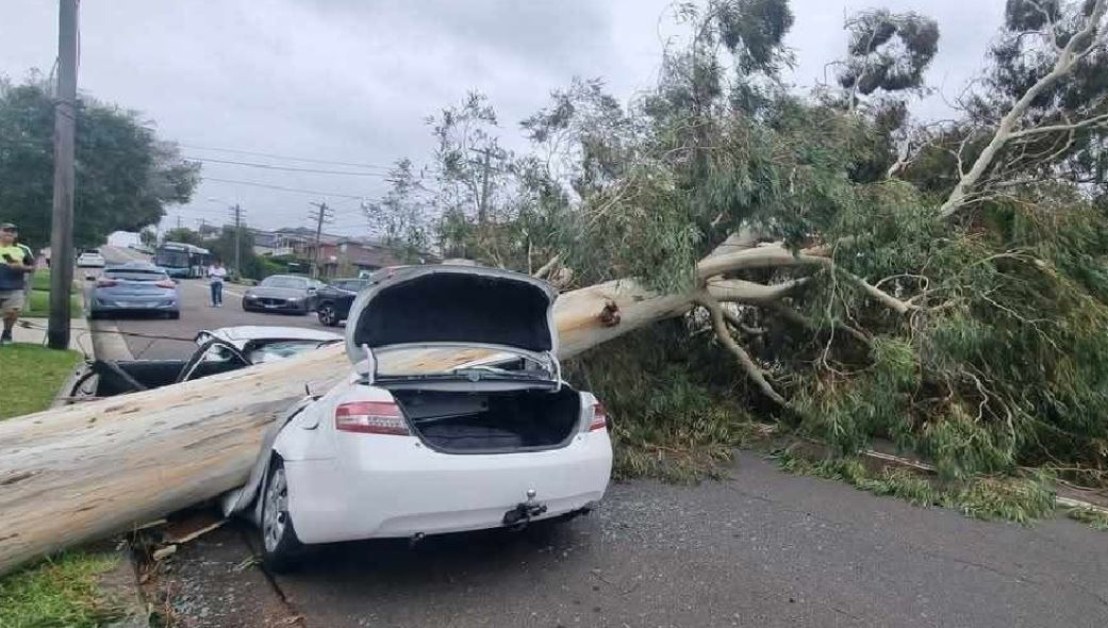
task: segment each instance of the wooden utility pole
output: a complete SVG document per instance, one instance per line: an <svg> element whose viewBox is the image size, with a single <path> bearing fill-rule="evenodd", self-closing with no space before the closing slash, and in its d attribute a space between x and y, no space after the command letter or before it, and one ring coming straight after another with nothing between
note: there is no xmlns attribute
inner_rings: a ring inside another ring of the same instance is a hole
<svg viewBox="0 0 1108 628"><path fill-rule="evenodd" d="M234 269L236 276L241 278L241 238L242 216L243 210L237 202L231 209L234 220L235 237L234 240Z"/></svg>
<svg viewBox="0 0 1108 628"><path fill-rule="evenodd" d="M312 278L318 278L320 274L319 271L322 229L324 222L331 222L333 215L333 211L324 203L310 203L318 210L309 214L309 217L316 222L316 228L312 269Z"/></svg>
<svg viewBox="0 0 1108 628"><path fill-rule="evenodd" d="M73 245L73 215L75 184L75 137L77 73L78 0L59 0L59 13L58 77L55 110L54 159L55 165L52 213L50 310L48 324L47 340L49 348L63 350L68 348L70 339L70 293L73 281L74 262Z"/></svg>

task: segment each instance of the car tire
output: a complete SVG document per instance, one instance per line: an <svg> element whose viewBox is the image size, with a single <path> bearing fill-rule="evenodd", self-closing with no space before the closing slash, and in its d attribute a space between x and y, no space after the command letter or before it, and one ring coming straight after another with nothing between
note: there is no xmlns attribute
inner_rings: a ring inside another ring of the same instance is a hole
<svg viewBox="0 0 1108 628"><path fill-rule="evenodd" d="M180 313L181 312L178 311L174 312L170 312L167 317L171 320L179 320L180 318Z"/></svg>
<svg viewBox="0 0 1108 628"><path fill-rule="evenodd" d="M339 324L338 314L333 304L329 303L323 303L318 309L317 314L319 322L325 326L334 327Z"/></svg>
<svg viewBox="0 0 1108 628"><path fill-rule="evenodd" d="M96 320L100 318L101 318L101 316L100 312L94 310L90 310L87 316L88 320Z"/></svg>
<svg viewBox="0 0 1108 628"><path fill-rule="evenodd" d="M262 508L259 528L263 563L266 568L274 573L282 573L292 570L298 565L303 546L298 539L288 509L288 489L287 478L281 459L275 456L271 464L262 495Z"/></svg>

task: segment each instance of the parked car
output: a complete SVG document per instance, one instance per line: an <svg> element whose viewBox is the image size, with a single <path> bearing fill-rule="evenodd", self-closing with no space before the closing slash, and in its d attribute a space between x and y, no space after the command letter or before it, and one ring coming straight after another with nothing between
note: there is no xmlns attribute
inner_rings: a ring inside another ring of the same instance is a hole
<svg viewBox="0 0 1108 628"><path fill-rule="evenodd" d="M165 270L148 263L136 262L105 268L91 290L88 306L90 319L100 318L110 314L124 312L163 314L172 319L178 319L180 315L180 293L177 283L166 274Z"/></svg>
<svg viewBox="0 0 1108 628"><path fill-rule="evenodd" d="M292 275L275 275L266 278L257 285L248 289L243 296L242 306L245 311L260 311L289 312L305 315L315 310L317 293L323 286L322 282L310 278Z"/></svg>
<svg viewBox="0 0 1108 628"><path fill-rule="evenodd" d="M494 269L447 266L416 266L380 273L354 302L345 331L346 352L355 369L350 378L319 397L307 397L272 423L246 486L223 496L224 513L242 513L258 526L265 563L277 571L292 566L305 545L375 538L408 538L416 541L427 535L506 527L519 528L540 521L561 521L591 511L605 494L611 474L612 452L604 409L591 393L575 390L562 380L552 310L556 292L549 284L521 274ZM471 355L472 362L451 368L426 358L428 352Z"/></svg>
<svg viewBox="0 0 1108 628"><path fill-rule="evenodd" d="M369 280L365 278L350 278L346 279L336 279L323 287L317 292L316 312L320 323L327 326L337 326L348 317L351 306L357 294L369 284Z"/></svg>
<svg viewBox="0 0 1108 628"><path fill-rule="evenodd" d="M100 359L88 362L83 373L77 377L70 391L70 399L107 397L150 389L236 370L254 365L287 358L344 340L341 335L321 330L268 326L237 326L199 332L195 337L197 348L189 359L112 361Z"/></svg>
<svg viewBox="0 0 1108 628"><path fill-rule="evenodd" d="M78 257L76 261L77 268L104 268L106 265L105 259L102 255L99 249L89 249L82 252Z"/></svg>

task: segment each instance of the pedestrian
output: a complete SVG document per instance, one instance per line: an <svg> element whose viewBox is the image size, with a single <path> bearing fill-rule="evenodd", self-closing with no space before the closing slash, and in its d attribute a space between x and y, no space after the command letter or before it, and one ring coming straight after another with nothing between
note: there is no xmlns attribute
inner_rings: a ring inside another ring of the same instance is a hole
<svg viewBox="0 0 1108 628"><path fill-rule="evenodd" d="M0 336L0 346L13 342L12 330L22 311L26 298L27 275L34 272L34 256L29 248L16 242L18 235L18 228L13 223L1 223L0 228L0 299L0 314L3 320L3 330Z"/></svg>
<svg viewBox="0 0 1108 628"><path fill-rule="evenodd" d="M220 260L216 259L207 269L207 275L210 281L211 299L211 307L222 307L223 299L222 300L223 285L227 272Z"/></svg>

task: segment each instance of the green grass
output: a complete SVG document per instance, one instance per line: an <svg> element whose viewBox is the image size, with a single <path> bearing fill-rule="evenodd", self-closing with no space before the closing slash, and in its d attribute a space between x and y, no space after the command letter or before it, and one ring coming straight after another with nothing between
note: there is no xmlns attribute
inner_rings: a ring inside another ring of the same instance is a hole
<svg viewBox="0 0 1108 628"><path fill-rule="evenodd" d="M103 598L98 589L97 578L115 566L118 559L111 555L72 552L36 564L0 579L0 628L89 627L100 626L120 616L119 608ZM79 353L71 351L56 351L33 345L16 344L0 348L0 372L4 372L5 400L0 406L0 419L46 409L65 380L82 358Z"/></svg>
<svg viewBox="0 0 1108 628"><path fill-rule="evenodd" d="M80 353L73 351L57 351L31 344L14 344L0 348L0 370L3 374L4 388L4 399L0 407L0 420L46 409L50 404L60 388L82 358Z"/></svg>
<svg viewBox="0 0 1108 628"><path fill-rule="evenodd" d="M51 271L47 270L37 270L32 276L32 288L39 291L50 292ZM78 273L73 277L78 280L83 277L83 273ZM71 286L70 293L76 293L76 288Z"/></svg>
<svg viewBox="0 0 1108 628"><path fill-rule="evenodd" d="M1102 511L1089 508L1071 508L1066 513L1069 518L1084 524L1096 530L1103 531L1108 531L1108 514Z"/></svg>
<svg viewBox="0 0 1108 628"><path fill-rule="evenodd" d="M37 290L32 290L22 316L26 318L44 318L48 316L49 312L49 292ZM82 308L80 300L76 294L70 295L70 303L71 317L76 318L82 316Z"/></svg>
<svg viewBox="0 0 1108 628"><path fill-rule="evenodd" d="M32 277L32 289L27 303L24 308L22 316L28 318L43 318L49 315L49 299L51 274L49 270L38 270ZM71 286L70 291L71 296L70 300L71 316L75 318L82 316L81 302L75 286ZM75 278L80 279L83 275L78 274Z"/></svg>
<svg viewBox="0 0 1108 628"><path fill-rule="evenodd" d="M122 617L121 607L103 598L98 585L99 577L116 566L119 558L110 554L71 552L42 562L14 573L0 580L0 628L43 628L48 627L81 628L102 626Z"/></svg>

